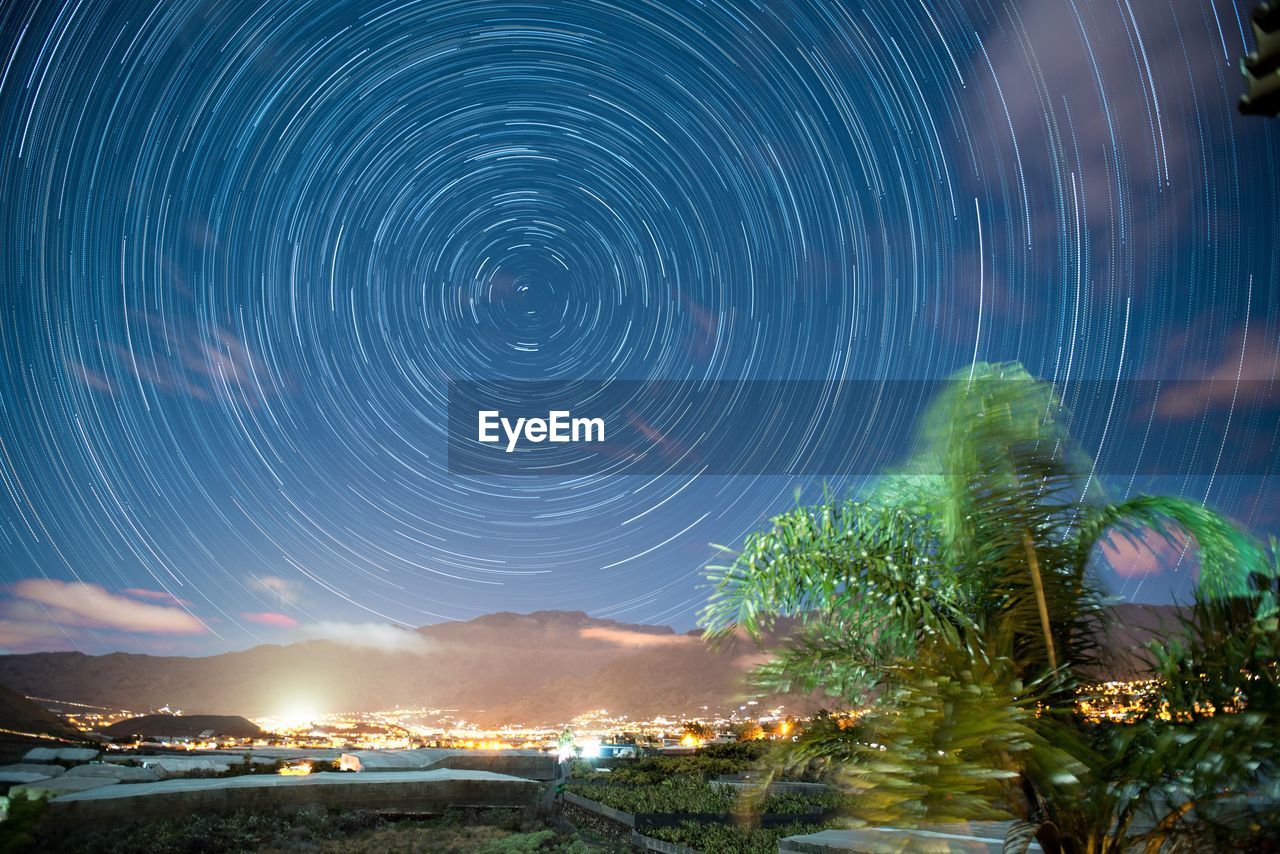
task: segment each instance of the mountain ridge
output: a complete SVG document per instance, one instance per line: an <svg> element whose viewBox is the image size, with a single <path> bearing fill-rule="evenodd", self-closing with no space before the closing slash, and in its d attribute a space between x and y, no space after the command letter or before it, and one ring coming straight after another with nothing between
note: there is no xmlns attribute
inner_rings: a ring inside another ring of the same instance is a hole
<svg viewBox="0 0 1280 854"><path fill-rule="evenodd" d="M422 627L410 632L424 641L416 651L358 648L331 640L307 640L284 644L267 644L206 657L162 656L116 652L94 657L73 651L0 656L0 682L22 693L143 712L167 706L201 714L276 715L300 708L328 711L370 712L396 707L457 709L466 718L485 723L560 723L585 712L603 708L638 719L658 714L697 716L705 708L734 708L747 697L744 675L761 648L738 637L714 646L703 643L697 630L682 634L667 626L624 623L575 611L543 611L526 614L504 612ZM1116 628L1108 644L1116 660L1112 675L1123 678L1142 670L1133 650L1177 614L1170 606L1117 606ZM792 698L786 702L790 709L814 708L814 698Z"/></svg>

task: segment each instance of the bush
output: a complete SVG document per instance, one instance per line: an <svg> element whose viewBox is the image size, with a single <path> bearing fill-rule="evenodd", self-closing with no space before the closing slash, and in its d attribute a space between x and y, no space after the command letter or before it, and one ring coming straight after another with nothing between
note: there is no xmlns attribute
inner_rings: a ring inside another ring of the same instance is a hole
<svg viewBox="0 0 1280 854"><path fill-rule="evenodd" d="M707 778L716 776L737 774L754 769L771 749L770 743L757 741L708 745L691 754L675 756L649 756L631 760L623 760L612 765L612 771L606 772L599 771L590 763L576 759L569 766L569 778L595 781L608 780L620 783L645 784L658 783L669 777L691 775Z"/></svg>
<svg viewBox="0 0 1280 854"><path fill-rule="evenodd" d="M565 790L621 811L633 814L660 813L687 813L726 814L746 805L740 800L738 788L725 784L709 783L696 776L674 776L658 783L639 785L599 785L572 783L566 785ZM833 789L819 792L782 792L770 794L764 800L761 811L765 814L800 814L812 812L816 808L828 809L840 805L843 796Z"/></svg>
<svg viewBox="0 0 1280 854"><path fill-rule="evenodd" d="M21 796L11 799L7 818L0 826L0 854L17 854L35 849L36 840L35 832L47 809L47 803L44 797L34 799Z"/></svg>
<svg viewBox="0 0 1280 854"><path fill-rule="evenodd" d="M572 784L565 786L567 790L615 809L634 814L647 813L726 813L731 811L736 798L736 791L731 786L710 784L695 776L673 777L656 784L635 786L621 786L611 785L599 786Z"/></svg>
<svg viewBox="0 0 1280 854"><path fill-rule="evenodd" d="M599 773L591 763L580 759L573 759L570 763L568 771L568 776L572 778L589 778L595 776Z"/></svg>
<svg viewBox="0 0 1280 854"><path fill-rule="evenodd" d="M743 742L710 744L698 750L694 755L703 759L716 760L726 760L751 765L759 761L768 753L771 748L769 743L764 741L745 741Z"/></svg>
<svg viewBox="0 0 1280 854"><path fill-rule="evenodd" d="M77 854L210 854L214 852L244 852L268 849L300 849L323 852L406 850L476 852L491 854L520 854L524 852L585 854L586 849L551 830L522 810L497 808L485 810L450 809L438 818L394 820L374 812L335 809L266 814L242 811L221 815L198 815L72 835L40 850Z"/></svg>
<svg viewBox="0 0 1280 854"><path fill-rule="evenodd" d="M795 823L772 828L755 828L718 824L703 824L695 822L684 822L678 826L646 830L645 835L715 854L774 854L778 849L778 840L790 836L816 832L824 829L824 825L813 823Z"/></svg>
<svg viewBox="0 0 1280 854"><path fill-rule="evenodd" d="M589 854L590 849L579 840L565 841L553 830L547 829L530 833L516 834L491 841L476 849L477 854L541 854L545 852L555 852L555 854Z"/></svg>

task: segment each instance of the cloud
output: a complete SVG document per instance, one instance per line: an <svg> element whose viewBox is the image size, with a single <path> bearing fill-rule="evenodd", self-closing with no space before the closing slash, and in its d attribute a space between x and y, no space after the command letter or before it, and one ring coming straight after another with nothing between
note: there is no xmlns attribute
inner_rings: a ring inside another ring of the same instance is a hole
<svg viewBox="0 0 1280 854"><path fill-rule="evenodd" d="M49 620L41 621L32 620L0 618L0 649L3 653L60 650L73 649L76 645L63 629Z"/></svg>
<svg viewBox="0 0 1280 854"><path fill-rule="evenodd" d="M302 585L274 575L251 575L248 581L249 587L257 592L267 594L274 600L284 604L295 605L302 601L304 591Z"/></svg>
<svg viewBox="0 0 1280 854"><path fill-rule="evenodd" d="M319 622L302 626L294 635L301 640L324 640L356 649L390 653L429 654L437 649L437 645L421 634L389 624L371 623Z"/></svg>
<svg viewBox="0 0 1280 854"><path fill-rule="evenodd" d="M169 592L142 588L126 588L120 592L131 597L161 601L189 607L192 603L190 601L180 598Z"/></svg>
<svg viewBox="0 0 1280 854"><path fill-rule="evenodd" d="M1116 207L1116 183L1122 181L1129 192L1164 198L1164 205L1176 204L1179 217L1186 215L1186 174L1205 153L1196 142L1206 139L1203 129L1196 133L1197 100L1223 93L1220 81L1223 58L1216 29L1200 0L1172 0L1156 14L1143 15L1140 31L1127 4L1076 4L1050 1L1007 5L1008 17L985 41L990 70L981 56L975 61L976 85L969 90L976 103L963 115L998 118L994 136L1006 163L1019 156L1026 175L1050 175L1066 151L1067 168L1078 176L1088 218L1094 226L1111 227ZM1187 52L1187 43L1203 48Z"/></svg>
<svg viewBox="0 0 1280 854"><path fill-rule="evenodd" d="M201 635L209 633L208 627L196 617L179 607L147 603L109 592L96 584L33 578L19 581L9 586L8 592L12 598L0 605L0 644L26 647L51 640L67 641L67 629L98 629L166 635Z"/></svg>
<svg viewBox="0 0 1280 854"><path fill-rule="evenodd" d="M1189 541L1187 535L1179 531L1172 531L1166 536L1148 528L1136 537L1115 532L1109 533L1102 542L1101 551L1107 562L1118 575L1126 578L1143 577L1160 574L1174 567Z"/></svg>
<svg viewBox="0 0 1280 854"><path fill-rule="evenodd" d="M149 333L129 346L114 344L109 347L116 369L131 374L138 380L168 393L181 395L203 401L219 401L251 409L258 408L280 394L284 387L267 363L254 353L247 341L225 327L215 324L210 332L202 329L178 330L157 316L142 313L140 317ZM109 379L79 363L68 364L69 370L89 387L109 392L114 390ZM129 382L122 374L118 383Z"/></svg>
<svg viewBox="0 0 1280 854"><path fill-rule="evenodd" d="M582 638L601 640L619 646L645 648L683 645L697 641L693 636L672 634L658 634L606 627L588 627L580 629L579 633Z"/></svg>
<svg viewBox="0 0 1280 854"><path fill-rule="evenodd" d="M298 621L291 616L281 613L268 611L260 612L241 612L242 619L261 625L276 628L292 628L299 625Z"/></svg>
<svg viewBox="0 0 1280 854"><path fill-rule="evenodd" d="M1210 408L1267 399L1274 405L1280 402L1280 342L1267 339L1256 333L1247 337L1242 327L1234 333L1217 364L1210 368L1201 379L1173 384L1160 398L1157 410L1160 415L1170 418L1185 418L1202 413Z"/></svg>
<svg viewBox="0 0 1280 854"><path fill-rule="evenodd" d="M107 377L77 361L67 361L68 371L85 385L90 388L108 394L114 394L114 389Z"/></svg>

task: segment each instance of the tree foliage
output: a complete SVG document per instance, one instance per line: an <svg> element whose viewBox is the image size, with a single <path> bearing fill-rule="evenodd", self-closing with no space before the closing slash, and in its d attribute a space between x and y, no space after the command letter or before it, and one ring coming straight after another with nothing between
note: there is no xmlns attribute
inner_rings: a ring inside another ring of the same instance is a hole
<svg viewBox="0 0 1280 854"><path fill-rule="evenodd" d="M1245 791L1276 775L1276 738L1262 734L1276 720L1276 561L1256 541L1214 512L1182 498L1151 496L1108 502L1089 459L1069 437L1069 416L1053 389L1015 364L978 365L953 379L924 414L913 457L865 498L797 507L750 536L729 563L710 569L712 592L701 620L712 639L742 630L757 640L782 617L800 618L792 636L754 676L762 691L821 691L862 712L857 718L816 718L792 750L789 762L822 762L856 797L855 820L906 824L1015 816L1028 820L1047 846L1104 851L1126 845L1140 816L1158 837L1171 810L1210 792ZM1105 537L1160 539L1194 550L1201 569L1195 612L1182 635L1155 646L1152 664L1165 686L1161 706L1131 728L1089 726L1075 716L1076 694L1104 661L1105 596L1090 571L1091 557Z"/></svg>

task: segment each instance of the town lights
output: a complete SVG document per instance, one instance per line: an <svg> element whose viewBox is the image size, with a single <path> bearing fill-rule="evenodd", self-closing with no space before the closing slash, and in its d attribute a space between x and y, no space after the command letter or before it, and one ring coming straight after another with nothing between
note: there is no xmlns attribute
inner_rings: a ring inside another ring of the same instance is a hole
<svg viewBox="0 0 1280 854"><path fill-rule="evenodd" d="M286 712L265 722L271 724L272 729L283 732L293 732L311 728L314 722L322 716L313 709L302 707L296 707Z"/></svg>

